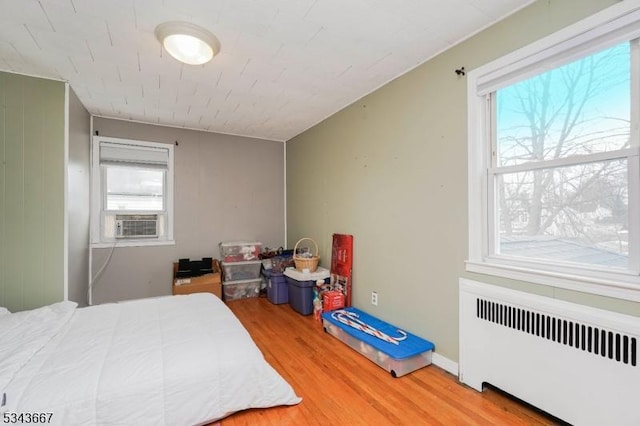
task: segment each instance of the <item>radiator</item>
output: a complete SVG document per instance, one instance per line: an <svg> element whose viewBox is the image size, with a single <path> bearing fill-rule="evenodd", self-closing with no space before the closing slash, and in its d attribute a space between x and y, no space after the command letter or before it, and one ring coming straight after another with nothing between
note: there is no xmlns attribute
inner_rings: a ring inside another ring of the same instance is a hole
<svg viewBox="0 0 640 426"><path fill-rule="evenodd" d="M464 279L460 279L460 346L459 375L460 381L479 391L483 391L483 384L488 383L538 408L574 425L640 425L640 371L638 352L640 333L640 318L624 315Z"/></svg>

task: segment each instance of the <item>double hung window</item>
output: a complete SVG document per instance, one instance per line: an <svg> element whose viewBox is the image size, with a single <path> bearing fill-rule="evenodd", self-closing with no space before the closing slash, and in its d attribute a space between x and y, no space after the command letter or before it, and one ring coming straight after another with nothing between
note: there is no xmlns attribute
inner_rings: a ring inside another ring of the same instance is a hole
<svg viewBox="0 0 640 426"><path fill-rule="evenodd" d="M468 270L613 296L640 300L640 167L639 159L640 95L640 12L619 8L613 20L610 11L603 14L602 23L583 23L472 72L469 76L469 189L470 251Z"/></svg>
<svg viewBox="0 0 640 426"><path fill-rule="evenodd" d="M124 245L156 244L170 241L172 237L173 161L173 145L95 136L93 143L93 242L97 244L112 244L117 241Z"/></svg>

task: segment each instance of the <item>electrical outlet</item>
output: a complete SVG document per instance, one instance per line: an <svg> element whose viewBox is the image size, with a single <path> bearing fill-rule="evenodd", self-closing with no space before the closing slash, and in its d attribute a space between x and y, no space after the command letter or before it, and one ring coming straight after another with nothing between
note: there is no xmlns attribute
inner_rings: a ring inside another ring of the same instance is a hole
<svg viewBox="0 0 640 426"><path fill-rule="evenodd" d="M371 294L371 304L377 306L378 304L378 293L374 291Z"/></svg>

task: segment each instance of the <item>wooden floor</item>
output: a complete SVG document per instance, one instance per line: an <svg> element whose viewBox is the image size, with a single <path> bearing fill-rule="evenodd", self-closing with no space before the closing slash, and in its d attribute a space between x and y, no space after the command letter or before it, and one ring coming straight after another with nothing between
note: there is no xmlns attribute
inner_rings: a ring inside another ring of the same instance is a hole
<svg viewBox="0 0 640 426"><path fill-rule="evenodd" d="M248 330L267 360L291 385L303 401L295 406L248 410L234 414L221 421L222 426L247 425L310 425L314 424L365 425L545 425L558 424L555 420L495 390L486 390L481 393L458 383L456 377L433 365L421 369L400 378L392 378L390 374L324 331L321 325L310 316L304 317L293 311L288 304L274 306L265 297L228 302L228 305Z"/></svg>

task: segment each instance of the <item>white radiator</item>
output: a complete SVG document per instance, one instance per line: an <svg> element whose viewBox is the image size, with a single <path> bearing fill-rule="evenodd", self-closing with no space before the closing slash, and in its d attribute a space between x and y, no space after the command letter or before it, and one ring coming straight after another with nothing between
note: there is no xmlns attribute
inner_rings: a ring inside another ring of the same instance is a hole
<svg viewBox="0 0 640 426"><path fill-rule="evenodd" d="M620 314L494 286L460 278L460 381L482 392L483 383L489 383L563 420L576 425L640 425L640 369L638 351L640 336L640 318Z"/></svg>

